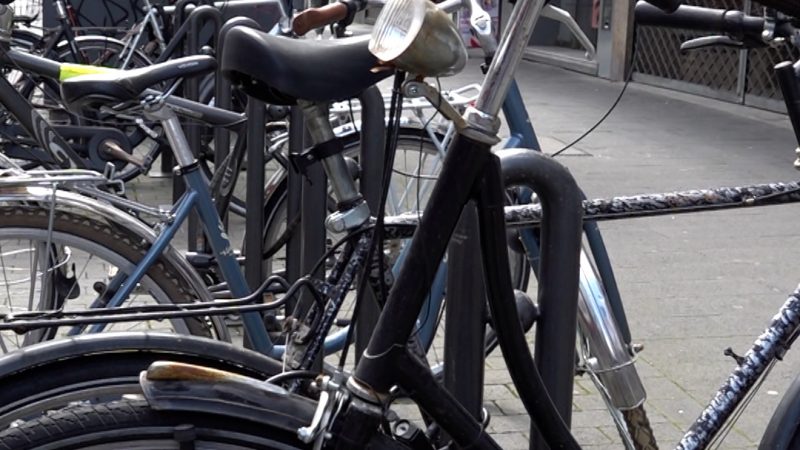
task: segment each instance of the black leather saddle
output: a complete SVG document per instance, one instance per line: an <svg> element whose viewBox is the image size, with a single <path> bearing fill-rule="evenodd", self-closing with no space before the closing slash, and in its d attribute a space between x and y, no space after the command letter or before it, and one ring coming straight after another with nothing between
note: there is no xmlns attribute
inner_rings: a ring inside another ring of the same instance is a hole
<svg viewBox="0 0 800 450"><path fill-rule="evenodd" d="M338 101L355 97L367 88L392 74L391 70L374 71L379 62L368 50L369 36L363 36L332 40L295 39L271 35L245 26L236 26L225 33L220 60L222 72L247 94L270 104L292 105L299 99L318 102Z"/></svg>
<svg viewBox="0 0 800 450"><path fill-rule="evenodd" d="M171 60L140 69L111 71L107 73L90 74L77 76L63 81L61 85L62 98L72 108L79 108L83 106L89 106L94 107L105 104L123 102L138 99L145 90L161 82L175 78L199 75L213 71L216 67L216 60L211 56L198 55Z"/></svg>

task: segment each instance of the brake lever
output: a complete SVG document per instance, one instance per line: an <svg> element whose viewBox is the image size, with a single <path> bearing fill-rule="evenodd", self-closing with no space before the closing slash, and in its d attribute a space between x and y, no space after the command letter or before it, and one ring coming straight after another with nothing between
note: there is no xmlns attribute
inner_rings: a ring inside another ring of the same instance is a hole
<svg viewBox="0 0 800 450"><path fill-rule="evenodd" d="M729 36L721 35L716 35L712 36L706 36L688 40L682 43L680 47L681 52L686 52L703 48L715 46L719 46L730 47L740 49L746 48L745 44L742 40L735 39Z"/></svg>

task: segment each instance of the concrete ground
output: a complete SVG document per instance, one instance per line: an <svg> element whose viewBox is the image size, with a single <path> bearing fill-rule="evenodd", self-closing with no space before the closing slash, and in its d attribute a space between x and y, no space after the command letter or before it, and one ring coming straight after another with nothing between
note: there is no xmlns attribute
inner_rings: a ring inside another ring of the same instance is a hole
<svg viewBox="0 0 800 450"><path fill-rule="evenodd" d="M729 346L742 355L800 280L794 257L800 248L796 222L800 207L786 206L609 222L601 226L616 271L635 342L645 345L636 363L648 393L646 407L662 449L673 447L735 365L722 351ZM597 130L558 159L569 168L589 197L598 197L795 180L798 176L792 165L796 143L786 116L632 83L618 107ZM523 62L517 78L544 151L552 153L587 130L609 109L623 85L548 66ZM507 449L527 449L529 423L498 351L487 359L485 402L492 418L488 431ZM784 362L779 363L720 448L728 449L756 448L771 413L800 366L800 356L790 353ZM601 399L589 379L578 378L575 387L573 427L582 446L592 449L621 449ZM482 79L475 60L460 76L442 80L443 86L452 88ZM163 189L152 188L164 184L145 181L134 188L144 198L168 201Z"/></svg>

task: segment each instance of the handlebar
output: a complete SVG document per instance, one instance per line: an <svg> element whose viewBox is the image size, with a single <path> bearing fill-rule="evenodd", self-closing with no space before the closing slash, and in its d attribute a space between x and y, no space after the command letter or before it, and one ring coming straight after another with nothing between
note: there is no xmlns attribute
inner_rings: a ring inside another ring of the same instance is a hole
<svg viewBox="0 0 800 450"><path fill-rule="evenodd" d="M636 3L635 10L635 16L637 24L677 28L730 34L738 36L745 35L760 37L764 29L765 22L764 18L746 15L742 11L717 9L689 6L681 6L672 13L667 13L643 0Z"/></svg>
<svg viewBox="0 0 800 450"><path fill-rule="evenodd" d="M292 19L292 29L295 34L302 36L314 29L321 28L340 21L346 19L349 14L349 9L346 3L340 2L336 2L320 7L307 9L301 12Z"/></svg>

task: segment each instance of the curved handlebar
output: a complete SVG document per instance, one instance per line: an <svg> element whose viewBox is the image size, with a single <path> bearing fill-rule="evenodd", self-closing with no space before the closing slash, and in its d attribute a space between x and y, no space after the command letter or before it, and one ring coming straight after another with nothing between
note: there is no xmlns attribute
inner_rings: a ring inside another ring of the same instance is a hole
<svg viewBox="0 0 800 450"><path fill-rule="evenodd" d="M637 24L677 28L731 34L739 36L744 35L759 37L764 29L764 18L746 15L742 11L717 9L689 6L681 6L674 12L669 14L643 0L636 3L635 16Z"/></svg>
<svg viewBox="0 0 800 450"><path fill-rule="evenodd" d="M342 2L338 2L317 8L310 8L301 12L292 19L292 31L299 36L305 35L310 30L323 27L340 21L348 17L349 11L347 4Z"/></svg>

